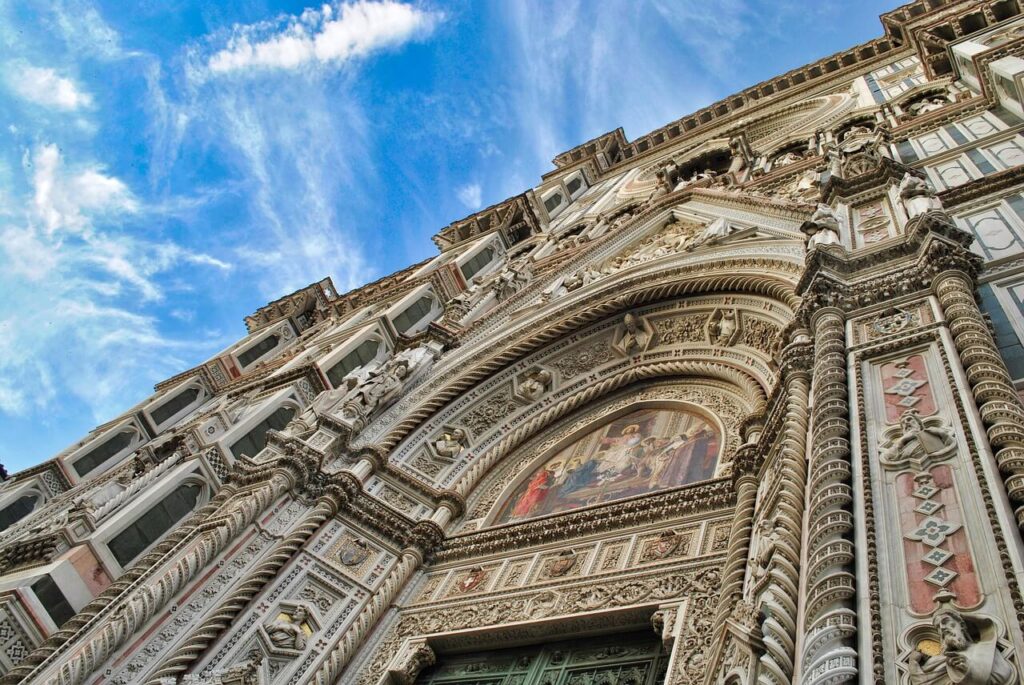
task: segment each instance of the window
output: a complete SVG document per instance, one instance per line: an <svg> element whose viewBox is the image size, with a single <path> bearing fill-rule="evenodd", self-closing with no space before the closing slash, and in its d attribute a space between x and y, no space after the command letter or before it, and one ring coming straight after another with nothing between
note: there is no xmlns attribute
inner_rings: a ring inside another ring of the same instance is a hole
<svg viewBox="0 0 1024 685"><path fill-rule="evenodd" d="M199 484L193 482L180 485L108 542L108 546L112 554L122 567L126 567L134 559L159 540L178 522L195 508L201 489Z"/></svg>
<svg viewBox="0 0 1024 685"><path fill-rule="evenodd" d="M16 500L0 511L0 531L5 530L32 512L37 503L37 497L34 495L25 495Z"/></svg>
<svg viewBox="0 0 1024 685"><path fill-rule="evenodd" d="M44 575L32 584L31 588L58 628L75 615L76 613L59 587L53 580L50 575Z"/></svg>
<svg viewBox="0 0 1024 685"><path fill-rule="evenodd" d="M271 429L280 431L290 422L296 412L292 406L282 406L253 428L244 436L232 444L230 448L233 455L238 456L245 455L252 457L259 453L266 445L266 434Z"/></svg>
<svg viewBox="0 0 1024 685"><path fill-rule="evenodd" d="M334 388L340 387L341 381L353 370L368 363L376 357L380 344L377 340L369 339L361 343L328 370L326 375Z"/></svg>
<svg viewBox="0 0 1024 685"><path fill-rule="evenodd" d="M430 296L425 295L421 297L415 302L400 313L393 319L393 323L396 329L400 334L404 334L427 315L432 310L433 300Z"/></svg>
<svg viewBox="0 0 1024 685"><path fill-rule="evenodd" d="M190 387L165 402L151 412L151 417L156 425L160 425L177 414L183 409L194 402L198 397L200 390L196 387Z"/></svg>
<svg viewBox="0 0 1024 685"><path fill-rule="evenodd" d="M130 445L135 434L132 430L123 430L122 431L74 462L73 467L79 476L85 476Z"/></svg>
<svg viewBox="0 0 1024 685"><path fill-rule="evenodd" d="M566 186L567 190L571 195L575 195L577 191L582 185L583 181L581 176L576 176L569 181Z"/></svg>
<svg viewBox="0 0 1024 685"><path fill-rule="evenodd" d="M278 345L280 339L275 333L265 338L247 349L236 357L241 367L246 367L263 356Z"/></svg>
<svg viewBox="0 0 1024 685"><path fill-rule="evenodd" d="M562 195L559 193L555 193L544 200L544 204L545 208L549 213L556 208L562 204Z"/></svg>
<svg viewBox="0 0 1024 685"><path fill-rule="evenodd" d="M462 274L467 282L471 279L493 260L494 252L492 248L486 247L480 251L464 264L461 267Z"/></svg>
<svg viewBox="0 0 1024 685"><path fill-rule="evenodd" d="M995 330L995 342L1013 379L1024 378L1024 349L1009 317L1012 316L1019 317L1021 311L1020 286L1009 286L1004 290L1009 296L1013 303L1015 311L1008 313L1001 304L991 285L984 285L979 288L982 307L989 317Z"/></svg>

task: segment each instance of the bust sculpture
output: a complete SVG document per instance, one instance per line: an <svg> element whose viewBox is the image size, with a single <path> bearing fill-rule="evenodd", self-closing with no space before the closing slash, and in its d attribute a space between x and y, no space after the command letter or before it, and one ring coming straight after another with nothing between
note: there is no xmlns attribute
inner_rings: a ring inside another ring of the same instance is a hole
<svg viewBox="0 0 1024 685"><path fill-rule="evenodd" d="M1019 681L1017 671L999 650L997 628L991 620L980 616L966 616L951 606L947 599L934 615L932 623L938 634L941 651L937 655L929 656L917 650L911 653L909 660L909 675L911 685L944 685L950 683L961 685L1016 685Z"/></svg>
<svg viewBox="0 0 1024 685"><path fill-rule="evenodd" d="M942 210L942 204L936 195L936 191L925 179L910 173L906 173L899 186L899 195L910 219L914 218L930 211Z"/></svg>
<svg viewBox="0 0 1024 685"><path fill-rule="evenodd" d="M300 650L305 649L307 642L307 635L304 626L309 618L307 610L300 605L294 609L291 614L283 614L267 627L267 635L273 645L278 648Z"/></svg>
<svg viewBox="0 0 1024 685"><path fill-rule="evenodd" d="M839 220L830 206L819 203L818 207L810 219L801 226L801 231L807 236L806 241L808 250L821 246L834 244L841 245Z"/></svg>

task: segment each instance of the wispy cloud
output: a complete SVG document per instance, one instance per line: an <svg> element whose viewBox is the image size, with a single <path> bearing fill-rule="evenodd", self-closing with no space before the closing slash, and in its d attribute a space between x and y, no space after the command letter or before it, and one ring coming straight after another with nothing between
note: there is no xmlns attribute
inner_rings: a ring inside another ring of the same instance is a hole
<svg viewBox="0 0 1024 685"><path fill-rule="evenodd" d="M162 334L157 316L139 312L140 303L160 301L164 296L162 278L185 264L222 271L231 267L225 262L169 241L123 230L125 222L146 215L147 209L121 180L108 174L98 164L68 165L55 145L45 144L25 152L22 172L28 191L21 197L8 197L0 217L0 259L5 264L0 283L0 369L0 412L19 414L49 407L56 397L55 385L68 389L74 399L91 407L98 421L125 407L124 395L137 396L140 379L153 380L184 365L178 352L204 348L210 341L173 339Z"/></svg>
<svg viewBox="0 0 1024 685"><path fill-rule="evenodd" d="M213 54L208 61L208 69L215 74L253 69L294 69L312 63L341 63L424 36L428 35L442 18L441 14L391 0L359 0L353 3L325 5L320 9L307 9L299 15L287 15L274 21L236 27L226 47Z"/></svg>
<svg viewBox="0 0 1024 685"><path fill-rule="evenodd" d="M4 79L9 89L22 99L45 107L71 111L91 106L93 100L91 95L83 90L70 79L59 75L54 69L34 66L22 61L11 61L3 65Z"/></svg>
<svg viewBox="0 0 1024 685"><path fill-rule="evenodd" d="M478 210L482 205L482 190L479 183L472 183L461 187L456 190L456 196L466 207L472 210Z"/></svg>

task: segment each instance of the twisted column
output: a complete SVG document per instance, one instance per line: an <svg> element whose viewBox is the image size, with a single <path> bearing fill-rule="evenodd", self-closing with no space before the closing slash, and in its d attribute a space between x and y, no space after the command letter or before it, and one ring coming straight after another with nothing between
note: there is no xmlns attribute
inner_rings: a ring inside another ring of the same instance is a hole
<svg viewBox="0 0 1024 685"><path fill-rule="evenodd" d="M334 685L353 654L383 615L415 570L422 562L422 555L417 549L406 548L398 562L389 573L380 587L363 607L352 624L344 632L315 675L315 685Z"/></svg>
<svg viewBox="0 0 1024 685"><path fill-rule="evenodd" d="M159 667L146 681L147 685L159 685L166 678L174 679L188 671L191 666L232 624L238 616L307 542L338 509L337 497L323 496L289 536L280 541L263 562L247 574L239 585L186 639Z"/></svg>
<svg viewBox="0 0 1024 685"><path fill-rule="evenodd" d="M768 571L770 578L767 590L762 597L760 608L765 616L761 626L765 651L760 658L758 685L789 685L793 680L799 589L799 571L805 488L807 474L805 460L808 418L809 375L807 371L809 347L804 336L804 340L789 346L784 352L785 395L786 399L785 427L782 433L780 452L776 457L780 462L780 485L779 499L775 509L777 544Z"/></svg>
<svg viewBox="0 0 1024 685"><path fill-rule="evenodd" d="M754 474L747 473L739 477L737 484L737 498L722 575L722 587L714 624L715 630L721 634L737 600L742 597L752 532L752 526L758 486L758 480ZM745 445L742 449L754 449L754 445Z"/></svg>
<svg viewBox="0 0 1024 685"><path fill-rule="evenodd" d="M50 685L80 685L119 648L134 635L246 527L286 490L292 480L284 473L276 472L267 483L242 496L237 496L226 504L227 509L218 516L197 527L172 556L178 558L156 579L147 581L144 576L128 593L108 615L94 618L98 625L90 637L70 656L61 650L50 655L37 671L54 665L59 655L62 662L56 674L47 676L44 682Z"/></svg>
<svg viewBox="0 0 1024 685"><path fill-rule="evenodd" d="M801 683L809 684L855 682L857 675L855 581L851 568L854 559L852 536L854 530L851 453L849 440L848 401L844 317L840 309L824 308L812 316L815 346L813 422L809 471L809 488L806 587L807 593L804 609Z"/></svg>
<svg viewBox="0 0 1024 685"><path fill-rule="evenodd" d="M1011 379L986 322L975 300L974 281L967 275L958 271L944 273L935 279L934 288L945 316L991 445L1020 529L1024 532L1024 407L1012 384Z"/></svg>

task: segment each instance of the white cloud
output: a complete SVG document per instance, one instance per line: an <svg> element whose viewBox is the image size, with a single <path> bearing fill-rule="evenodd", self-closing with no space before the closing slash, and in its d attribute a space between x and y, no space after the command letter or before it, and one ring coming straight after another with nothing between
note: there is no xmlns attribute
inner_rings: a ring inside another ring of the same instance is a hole
<svg viewBox="0 0 1024 685"><path fill-rule="evenodd" d="M3 67L5 80L10 90L20 97L35 104L67 111L72 111L91 106L92 96L78 87L72 80L58 75L54 69L34 66L23 62L8 62Z"/></svg>
<svg viewBox="0 0 1024 685"><path fill-rule="evenodd" d="M456 189L456 196L466 207L472 210L478 210L482 205L482 191L479 183L472 183Z"/></svg>
<svg viewBox="0 0 1024 685"><path fill-rule="evenodd" d="M300 15L285 16L276 21L236 27L226 47L212 55L207 64L209 71L216 73L233 72L255 68L278 69L293 69L312 63L344 62L365 56L375 51L397 46L415 38L428 35L442 18L440 14L391 0L359 0L335 6L325 5L320 9L307 9Z"/></svg>
<svg viewBox="0 0 1024 685"><path fill-rule="evenodd" d="M163 300L165 276L186 265L223 271L231 266L215 257L195 252L167 240L124 230L125 221L144 219L149 211L121 180L105 173L98 164L69 165L55 145L42 145L24 154L23 171L28 187L15 205L0 215L0 292L5 294L0 300L0 413L23 416L49 407L56 399L59 386L66 402L83 401L99 422L124 409L126 397L137 398L147 383L179 371L185 364L180 352L212 351L208 339L177 340L162 333L158 317L135 311L141 304Z"/></svg>
<svg viewBox="0 0 1024 685"><path fill-rule="evenodd" d="M34 206L36 215L50 235L59 230L82 232L90 230L92 217L98 214L111 215L123 213L134 213L138 208L138 202L126 185L118 179L104 174L99 167L87 167L75 172L68 172L64 169L57 145L48 144L37 148L33 154L26 153L26 166L33 168Z"/></svg>

